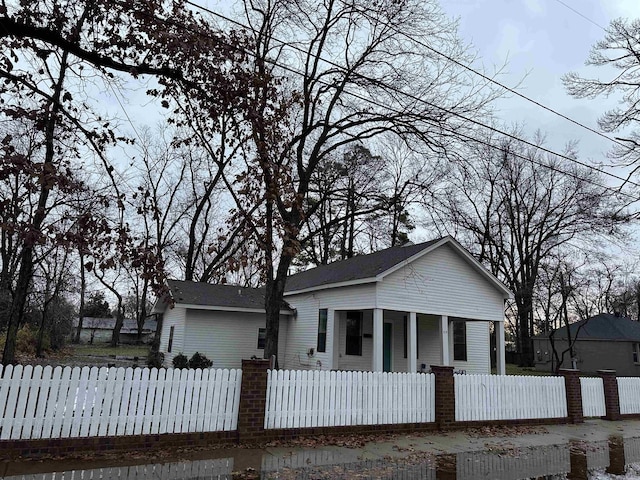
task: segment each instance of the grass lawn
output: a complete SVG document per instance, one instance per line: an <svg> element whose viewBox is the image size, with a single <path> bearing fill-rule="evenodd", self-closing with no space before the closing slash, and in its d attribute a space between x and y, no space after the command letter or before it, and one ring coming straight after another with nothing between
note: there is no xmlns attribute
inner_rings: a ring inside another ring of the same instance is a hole
<svg viewBox="0 0 640 480"><path fill-rule="evenodd" d="M71 345L74 355L79 355L104 356L104 357L113 355L120 356L146 358L151 347L147 345L123 345L116 347L111 347L107 344L99 344L87 345L83 344L81 345Z"/></svg>

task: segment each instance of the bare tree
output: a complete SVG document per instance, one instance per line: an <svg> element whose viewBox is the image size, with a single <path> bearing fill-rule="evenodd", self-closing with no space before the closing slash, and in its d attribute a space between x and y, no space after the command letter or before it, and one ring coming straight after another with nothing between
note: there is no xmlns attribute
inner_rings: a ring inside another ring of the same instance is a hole
<svg viewBox="0 0 640 480"><path fill-rule="evenodd" d="M438 221L467 234L470 247L495 275L502 279L514 293L517 310L516 326L519 352L525 365L533 365L533 352L531 338L534 333L534 295L542 264L561 248L573 241L595 241L602 236L618 232L614 219L612 198L593 184L594 174L588 169L578 167L570 161L543 154L540 150L509 140L489 139L469 153L469 162L460 163L452 176L448 194L439 198L434 210ZM570 148L566 155L576 155ZM497 140L499 148L494 148Z"/></svg>
<svg viewBox="0 0 640 480"><path fill-rule="evenodd" d="M265 358L277 354L279 314L289 267L301 248L300 233L304 220L314 214L321 204L306 203L312 177L323 162L348 145L365 144L367 140L388 132L411 139L424 150L445 151L448 144L442 128L453 130L466 127L457 115L481 115L494 93L484 84L478 84L458 66L418 46L397 31L404 31L463 62L474 62L470 49L457 38L455 22L449 21L433 1L416 1L374 3L357 0L330 0L321 4L306 1L246 0L245 5L252 32L254 72L259 79L248 99L254 113L248 117L253 147L246 174L234 179L239 218L245 219L264 256L267 325ZM261 201L260 218L250 217L247 210Z"/></svg>
<svg viewBox="0 0 640 480"><path fill-rule="evenodd" d="M620 18L612 20L607 28L605 37L594 45L586 61L586 65L608 68L612 72L610 80L595 78L585 78L574 72L567 73L562 79L566 89L571 96L582 99L594 99L601 96L608 97L615 94L621 94L620 106L607 110L598 121L599 126L604 132L611 133L620 132L620 136L615 137L617 141L612 150L612 156L623 164L634 167L630 175L636 173L640 167L640 131L637 126L640 121L639 89L640 85L640 19L632 20Z"/></svg>

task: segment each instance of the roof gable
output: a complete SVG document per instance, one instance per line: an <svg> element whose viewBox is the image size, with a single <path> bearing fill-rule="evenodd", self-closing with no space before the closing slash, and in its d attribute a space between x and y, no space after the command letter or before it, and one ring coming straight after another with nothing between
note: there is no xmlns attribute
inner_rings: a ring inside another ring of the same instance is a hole
<svg viewBox="0 0 640 480"><path fill-rule="evenodd" d="M360 255L347 259L320 266L289 276L286 283L285 292L290 292L304 290L311 288L361 280L371 281L379 275L383 274L393 267L402 263L428 247L436 243L442 239L437 239L428 242L417 244L411 244L393 247L366 255Z"/></svg>
<svg viewBox="0 0 640 480"><path fill-rule="evenodd" d="M328 288L361 283L371 283L379 280L408 264L418 259L434 249L446 244L451 246L476 270L480 273L509 299L512 295L508 288L494 276L482 265L463 247L450 236L447 236L422 243L393 247L366 255L359 256L310 269L288 277L285 289L285 294Z"/></svg>

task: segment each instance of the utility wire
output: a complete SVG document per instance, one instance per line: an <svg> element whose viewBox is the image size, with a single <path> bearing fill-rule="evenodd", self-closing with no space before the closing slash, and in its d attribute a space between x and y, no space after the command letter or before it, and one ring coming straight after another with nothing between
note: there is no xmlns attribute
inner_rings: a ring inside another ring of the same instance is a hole
<svg viewBox="0 0 640 480"><path fill-rule="evenodd" d="M626 180L621 177L575 159L540 146L498 129L426 101L378 80L359 75L359 77L408 97L416 101L446 112L452 115L490 130L542 151L602 174L639 187L639 184ZM615 188L600 184L589 179L537 161L512 152L514 156L538 165L586 182L600 188L612 192L617 195L622 195L630 199L632 203L640 200L637 196L627 193ZM450 128L446 128L441 125L432 121L429 124L454 135L462 137L494 149L500 149L500 147L481 139L461 133ZM406 113L356 93L343 88L343 92L362 101L397 114L402 114ZM176 26L192 33L196 33L205 38L222 41L220 38L215 38L198 30L194 31L183 24L160 18L154 15L141 12L145 16L152 18L168 25ZM285 65L280 64L271 59L265 59L266 62L291 73L305 77L305 73L301 71ZM248 26L186 0L190 4L227 20L244 28L249 28ZM227 42L227 45L255 58L256 53ZM319 57L313 57L344 70L343 66ZM306 54L309 54L298 47L291 46L280 40L273 38L283 46L289 46ZM331 88L332 84L318 78L318 82Z"/></svg>
<svg viewBox="0 0 640 480"><path fill-rule="evenodd" d="M438 55L452 63L469 71L485 80L498 86L506 91L547 111L567 121L611 142L626 148L624 143L578 121L521 93L497 80L482 73L470 66L461 62L418 39L404 31L386 22L381 22L382 25L394 31L395 33L403 36L412 42ZM186 0L186 3L244 28L249 27L224 15L202 6L196 4L190 0ZM371 17L365 12L360 11L361 14L371 20ZM287 45L283 41L273 38L283 45ZM324 61L334 66L336 65L329 61L321 58ZM291 48L299 49L290 44Z"/></svg>
<svg viewBox="0 0 640 480"><path fill-rule="evenodd" d="M640 184L628 180L622 177L563 154L554 151L504 131L441 106L434 104L392 85L385 84L384 82L362 75L356 74L362 79L404 96L418 102L437 109L476 125L515 140L532 147L605 175L620 181L624 183L628 183L640 188ZM274 41L283 46L289 47L302 53L309 55L341 70L345 70L344 66L322 57L311 54L303 49L294 45L290 45L279 39L272 37ZM190 0L186 0L186 3L205 11L248 30L250 27L240 22L202 6L197 5ZM345 89L346 93L359 99L375 105L382 108L391 109L387 106L358 94L356 94ZM270 63L294 74L304 76L304 72L278 63L270 60ZM244 51L249 55L256 56L253 52ZM319 81L327 86L331 86L328 82ZM396 110L395 113L403 113Z"/></svg>
<svg viewBox="0 0 640 480"><path fill-rule="evenodd" d="M562 5L573 12L587 21L592 24L606 32L606 28L596 22L582 13L561 0L556 0L556 2Z"/></svg>

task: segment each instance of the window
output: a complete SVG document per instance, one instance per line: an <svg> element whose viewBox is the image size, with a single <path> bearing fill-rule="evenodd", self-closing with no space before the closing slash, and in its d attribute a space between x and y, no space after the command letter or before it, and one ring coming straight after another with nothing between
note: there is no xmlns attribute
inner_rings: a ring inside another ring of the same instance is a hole
<svg viewBox="0 0 640 480"><path fill-rule="evenodd" d="M346 319L346 355L353 355L362 356L362 312L348 311Z"/></svg>
<svg viewBox="0 0 640 480"><path fill-rule="evenodd" d="M263 349L265 348L266 336L266 328L259 328L258 331L258 337L257 348L259 349Z"/></svg>
<svg viewBox="0 0 640 480"><path fill-rule="evenodd" d="M640 363L640 344L638 343L634 343L633 346L633 359L634 363Z"/></svg>
<svg viewBox="0 0 640 480"><path fill-rule="evenodd" d="M327 323L327 319L328 313L327 309L320 309L319 312L318 330L317 341L317 352L326 352L326 345Z"/></svg>
<svg viewBox="0 0 640 480"><path fill-rule="evenodd" d="M452 322L453 329L454 351L454 360L462 361L466 361L467 359L466 322L457 320Z"/></svg>
<svg viewBox="0 0 640 480"><path fill-rule="evenodd" d="M171 326L170 329L168 343L167 352L171 352L172 350L173 339L174 333L174 326Z"/></svg>

